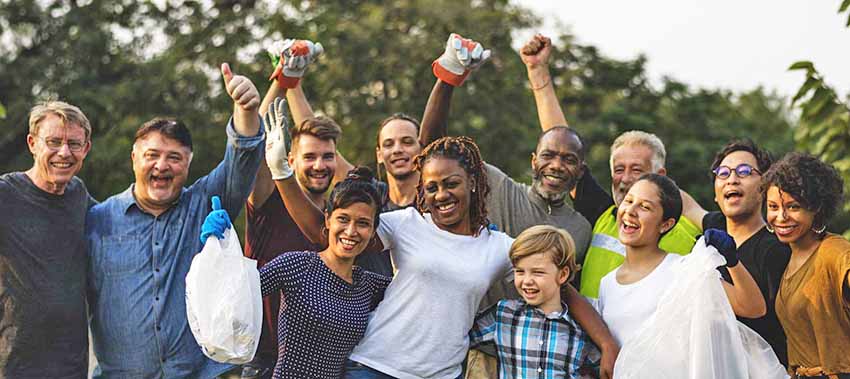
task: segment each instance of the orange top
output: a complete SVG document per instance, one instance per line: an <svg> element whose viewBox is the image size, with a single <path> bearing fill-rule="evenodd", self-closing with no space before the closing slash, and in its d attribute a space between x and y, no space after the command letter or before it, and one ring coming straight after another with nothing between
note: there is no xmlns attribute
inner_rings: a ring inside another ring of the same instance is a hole
<svg viewBox="0 0 850 379"><path fill-rule="evenodd" d="M776 301L776 313L787 335L789 370L800 366L809 368L821 367L825 374L850 373L850 294L845 293L845 285L850 267L850 243L839 235L828 234L818 248L794 274L783 278Z"/></svg>

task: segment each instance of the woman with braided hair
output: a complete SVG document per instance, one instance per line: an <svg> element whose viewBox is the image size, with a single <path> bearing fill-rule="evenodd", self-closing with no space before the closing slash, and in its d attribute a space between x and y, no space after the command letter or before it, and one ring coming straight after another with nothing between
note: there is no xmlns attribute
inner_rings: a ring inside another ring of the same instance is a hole
<svg viewBox="0 0 850 379"><path fill-rule="evenodd" d="M413 161L419 176L417 206L380 214L381 220L372 243L377 250L389 249L397 273L387 289L383 300L377 307L360 343L351 354L346 378L438 378L453 379L461 376L461 364L468 348L467 334L471 327L479 304L490 286L496 281L513 279L508 253L512 239L504 233L489 230L485 202L489 191L483 162L477 145L468 137L444 137L428 145ZM321 211L308 200L292 177L275 181L287 207L302 230L317 234L323 224Z"/></svg>

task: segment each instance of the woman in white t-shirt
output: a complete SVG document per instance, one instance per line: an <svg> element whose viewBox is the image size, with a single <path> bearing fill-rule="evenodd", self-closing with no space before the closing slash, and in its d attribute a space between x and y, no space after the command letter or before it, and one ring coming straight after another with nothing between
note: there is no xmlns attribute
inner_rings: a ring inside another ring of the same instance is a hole
<svg viewBox="0 0 850 379"><path fill-rule="evenodd" d="M600 313L614 336L625 349L629 341L655 312L660 299L671 284L677 265L687 258L661 250L658 245L660 238L674 226L682 211L682 202L679 189L670 177L654 174L646 174L633 184L618 209L617 218L619 229L619 239L627 249L624 263L618 268L605 276L601 281L598 302ZM759 317L766 312L765 302L757 285L747 270L739 264L734 240L727 233L714 229L705 231L705 243L716 248L725 258L735 286L722 280L723 289L734 313L743 317Z"/></svg>

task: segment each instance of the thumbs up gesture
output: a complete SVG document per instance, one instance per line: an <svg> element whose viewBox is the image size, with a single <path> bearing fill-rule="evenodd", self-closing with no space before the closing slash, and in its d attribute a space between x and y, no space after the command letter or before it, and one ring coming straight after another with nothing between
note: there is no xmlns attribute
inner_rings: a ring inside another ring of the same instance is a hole
<svg viewBox="0 0 850 379"><path fill-rule="evenodd" d="M208 237L213 236L217 237L219 240L224 239L224 232L232 226L228 213L222 207L219 196L214 196L211 198L212 206L212 210L205 219L201 229L201 233L200 237L201 243L205 243Z"/></svg>
<svg viewBox="0 0 850 379"><path fill-rule="evenodd" d="M233 100L235 105L245 111L254 111L258 110L261 100L258 90L250 80L244 76L233 74L228 63L221 64L221 71L225 86L227 92Z"/></svg>

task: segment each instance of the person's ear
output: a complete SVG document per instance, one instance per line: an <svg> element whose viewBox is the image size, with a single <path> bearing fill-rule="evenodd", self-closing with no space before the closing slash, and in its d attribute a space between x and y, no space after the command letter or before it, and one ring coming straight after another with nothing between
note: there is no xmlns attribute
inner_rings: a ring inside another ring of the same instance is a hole
<svg viewBox="0 0 850 379"><path fill-rule="evenodd" d="M662 234L667 232L674 227L676 220L672 218L670 218L666 220L661 224L661 232Z"/></svg>
<svg viewBox="0 0 850 379"><path fill-rule="evenodd" d="M560 269L559 269L558 273L557 282L559 285L563 285L566 283L570 276L570 271L569 267L564 267Z"/></svg>

